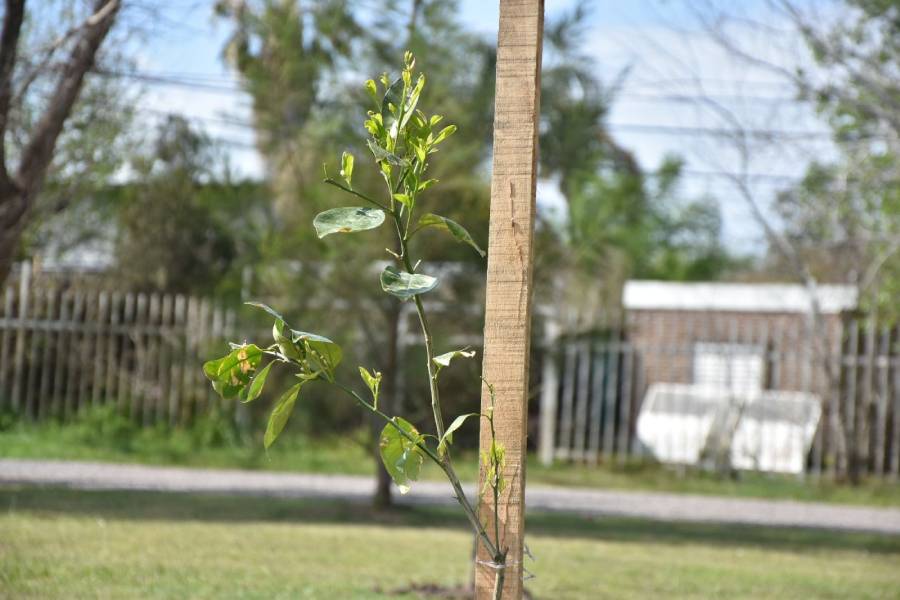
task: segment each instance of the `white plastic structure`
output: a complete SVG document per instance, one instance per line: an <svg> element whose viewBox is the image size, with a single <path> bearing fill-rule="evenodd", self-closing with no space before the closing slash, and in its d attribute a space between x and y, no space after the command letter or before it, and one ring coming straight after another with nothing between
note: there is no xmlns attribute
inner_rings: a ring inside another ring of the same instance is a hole
<svg viewBox="0 0 900 600"><path fill-rule="evenodd" d="M697 385L718 388L726 388L737 393L752 394L761 392L764 367L764 350L763 346L731 343L709 343L704 342L693 344L693 382Z"/></svg>
<svg viewBox="0 0 900 600"><path fill-rule="evenodd" d="M710 436L714 420L723 407L723 394L715 387L681 384L658 383L649 386L638 416L637 433L639 441L661 462L679 464L697 464Z"/></svg>
<svg viewBox="0 0 900 600"><path fill-rule="evenodd" d="M799 474L803 472L805 463L821 413L819 398L815 394L775 390L743 390L709 384L688 384L656 383L648 388L637 422L637 434L640 441L655 458L665 463L697 465L701 460L704 450L718 439L730 442L730 458L733 468Z"/></svg>
<svg viewBox="0 0 900 600"><path fill-rule="evenodd" d="M806 457L810 449L821 414L820 398L815 394L786 391L766 391L756 401L748 403L743 410L731 443L731 463L733 467L740 469L799 474L804 472Z"/></svg>

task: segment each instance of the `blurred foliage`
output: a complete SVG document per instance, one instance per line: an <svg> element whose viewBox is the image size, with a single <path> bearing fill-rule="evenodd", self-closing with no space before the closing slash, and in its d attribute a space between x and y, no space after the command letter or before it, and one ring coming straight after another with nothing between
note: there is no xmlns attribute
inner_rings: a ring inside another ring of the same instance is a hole
<svg viewBox="0 0 900 600"><path fill-rule="evenodd" d="M547 24L542 82L541 163L542 177L555 181L565 201L564 215L544 216L539 224L536 273L546 301L568 308L562 316L570 328L587 329L607 324L619 312L622 286L629 277L680 280L716 280L740 264L724 247L721 240L721 217L717 203L711 198L685 199L678 186L683 162L677 157L668 157L655 173L645 171L630 151L620 145L609 133L605 121L617 92L628 73L624 70L610 84L600 81L595 61L584 52L590 3L583 1Z"/></svg>
<svg viewBox="0 0 900 600"><path fill-rule="evenodd" d="M182 118L170 117L159 126L154 144L148 153L136 155L130 162L136 181L109 191L115 225L115 265L111 275L117 283L139 290L151 289L185 293L230 295L233 299L239 299L243 268L255 262L271 221L266 190L258 184L232 181L227 169L222 169L224 158L206 136L195 130Z"/></svg>
<svg viewBox="0 0 900 600"><path fill-rule="evenodd" d="M892 0L848 0L842 4L846 15L825 32L815 23L800 22L801 30L824 75L801 73L801 92L817 102L820 114L830 124L838 151L836 159L812 163L799 184L779 194L775 207L787 235L820 281L850 284L858 288L864 309L876 309L880 315L896 321L900 314L896 299L900 291L900 77L900 6ZM789 273L789 269L773 250L769 265L775 273Z"/></svg>

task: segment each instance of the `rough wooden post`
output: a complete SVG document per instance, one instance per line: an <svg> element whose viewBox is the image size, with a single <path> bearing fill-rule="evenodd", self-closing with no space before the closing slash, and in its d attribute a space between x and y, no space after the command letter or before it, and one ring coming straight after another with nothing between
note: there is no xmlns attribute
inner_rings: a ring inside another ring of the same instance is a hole
<svg viewBox="0 0 900 600"><path fill-rule="evenodd" d="M532 248L535 202L543 13L543 0L500 0L489 244L487 279L483 377L494 386L496 394L495 420L498 441L506 448L505 476L507 488L500 498L500 547L508 549L503 600L517 600L523 596L522 565L524 522L524 498L532 265ZM480 546L476 566L476 599L491 599L497 571L491 566L492 558ZM493 507L490 501L481 502L482 519L493 532ZM482 419L481 450L489 448L490 432ZM491 399L485 388L482 397L482 411L490 406ZM481 478L483 485L485 473L483 468Z"/></svg>

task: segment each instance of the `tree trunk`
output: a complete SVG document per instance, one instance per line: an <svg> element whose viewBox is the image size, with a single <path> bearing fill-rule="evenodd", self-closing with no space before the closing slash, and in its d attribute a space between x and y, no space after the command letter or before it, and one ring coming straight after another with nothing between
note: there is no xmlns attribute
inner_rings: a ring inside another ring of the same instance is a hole
<svg viewBox="0 0 900 600"><path fill-rule="evenodd" d="M15 261L26 219L28 203L25 194L11 182L0 183L0 284L6 280Z"/></svg>
<svg viewBox="0 0 900 600"><path fill-rule="evenodd" d="M379 398L379 407L384 413L391 415L395 413L400 403L398 398L399 388L397 384L399 376L399 329L401 312L399 303L393 302L386 315L386 322L388 333L386 348L385 361L382 368L382 380ZM376 486L373 498L373 504L375 508L389 508L392 504L392 481L381 460L379 446L380 433L384 423L379 419L372 418L371 423L373 446L373 454L376 470Z"/></svg>

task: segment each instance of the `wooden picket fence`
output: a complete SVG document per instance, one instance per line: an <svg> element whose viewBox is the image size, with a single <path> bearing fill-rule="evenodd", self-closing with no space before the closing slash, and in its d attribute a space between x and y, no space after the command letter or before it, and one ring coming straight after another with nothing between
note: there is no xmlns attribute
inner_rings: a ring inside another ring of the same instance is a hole
<svg viewBox="0 0 900 600"><path fill-rule="evenodd" d="M124 292L107 290L54 278L34 277L26 264L8 284L0 300L0 410L30 420L69 420L88 407L111 405L144 425L162 422L184 424L208 409L215 396L201 372L202 357L210 355L214 344L221 344L233 330L235 313L206 298L173 294Z"/></svg>

